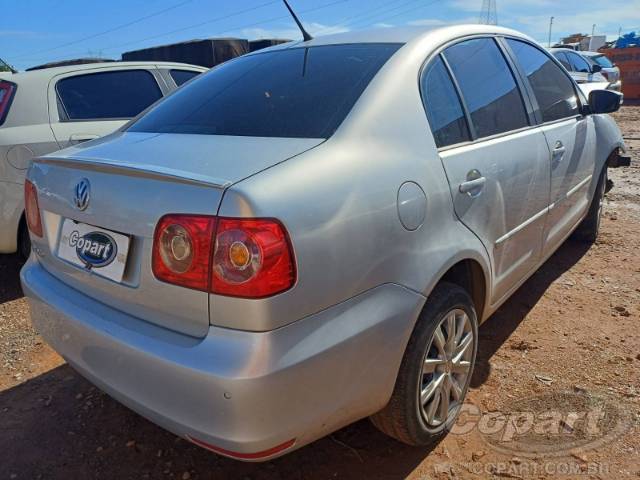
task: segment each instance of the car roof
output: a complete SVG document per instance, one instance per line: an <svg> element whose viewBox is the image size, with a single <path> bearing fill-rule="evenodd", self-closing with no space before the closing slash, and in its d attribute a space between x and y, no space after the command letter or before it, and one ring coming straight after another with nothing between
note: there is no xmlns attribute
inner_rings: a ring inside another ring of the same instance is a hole
<svg viewBox="0 0 640 480"><path fill-rule="evenodd" d="M260 54L269 51L281 50L301 46L316 46L346 44L377 43L401 43L406 44L420 41L431 36L436 42L443 43L468 35L504 35L520 37L535 42L534 40L518 31L493 25L475 24L460 24L429 27L415 26L380 28L362 30L319 36L305 42L299 41L286 43L253 52L248 55Z"/></svg>
<svg viewBox="0 0 640 480"><path fill-rule="evenodd" d="M555 47L557 48L548 48L547 50L553 53L556 52L570 52L578 54L580 54L585 53L581 51L577 51L570 48L561 48Z"/></svg>
<svg viewBox="0 0 640 480"><path fill-rule="evenodd" d="M116 61L114 62L107 62L91 63L75 65L68 65L20 72L13 74L9 72L3 72L0 77L7 80L19 80L28 78L31 79L49 79L61 74L72 72L87 71L102 69L119 69L125 67L152 67L184 69L189 69L201 71L207 71L206 67L175 62L157 61Z"/></svg>

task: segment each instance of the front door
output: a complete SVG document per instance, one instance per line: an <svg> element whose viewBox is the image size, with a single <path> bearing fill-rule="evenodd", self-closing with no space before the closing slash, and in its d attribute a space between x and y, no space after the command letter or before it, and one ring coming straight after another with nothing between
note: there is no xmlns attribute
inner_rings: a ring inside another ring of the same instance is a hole
<svg viewBox="0 0 640 480"><path fill-rule="evenodd" d="M547 142L550 171L550 200L548 210L548 216L543 239L543 251L545 255L551 254L569 234L581 218L589 204L588 192L595 166L595 131L592 118L581 115L577 87L564 70L545 52L535 46L520 40L509 39L505 42L517 61L523 75L527 77L527 86L536 111L536 116ZM568 51L567 55L575 55Z"/></svg>

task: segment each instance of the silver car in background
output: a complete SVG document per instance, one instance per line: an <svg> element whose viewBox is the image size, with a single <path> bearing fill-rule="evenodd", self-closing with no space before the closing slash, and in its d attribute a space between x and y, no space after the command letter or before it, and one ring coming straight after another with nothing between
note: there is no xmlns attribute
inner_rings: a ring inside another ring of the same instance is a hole
<svg viewBox="0 0 640 480"><path fill-rule="evenodd" d="M119 132L32 161L26 185L27 216L34 249L20 275L34 323L45 339L80 373L127 406L174 433L212 451L241 460L265 460L287 453L368 415L379 429L408 444L423 445L445 434L456 419L467 391L478 349L478 327L572 234L591 243L597 235L608 167L622 164L623 141L615 122L606 114L619 108L620 95L610 91L594 91L588 101L560 63L529 38L509 29L480 24L432 29L383 29L334 35L263 50L225 63L173 93Z"/></svg>
<svg viewBox="0 0 640 480"><path fill-rule="evenodd" d="M604 54L599 52L581 51L580 53L590 61L592 65L596 65L601 68L600 73L606 78L609 83L608 88L620 92L622 89L622 85L620 71L619 67L612 63L610 59Z"/></svg>
<svg viewBox="0 0 640 480"><path fill-rule="evenodd" d="M30 247L24 216L24 179L29 162L32 158L111 133L121 127L130 119L189 79L208 69L198 66L167 62L109 62L41 68L19 73L0 72L0 254L18 252L27 257Z"/></svg>

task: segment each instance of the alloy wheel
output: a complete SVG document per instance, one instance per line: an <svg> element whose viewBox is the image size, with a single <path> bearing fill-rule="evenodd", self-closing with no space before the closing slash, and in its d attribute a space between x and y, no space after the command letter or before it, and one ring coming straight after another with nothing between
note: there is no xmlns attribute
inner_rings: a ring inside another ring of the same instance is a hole
<svg viewBox="0 0 640 480"><path fill-rule="evenodd" d="M472 367L476 340L470 318L463 309L454 309L447 313L437 325L431 338L423 362L420 379L419 402L422 416L429 428L437 428L456 416L464 398L465 390Z"/></svg>

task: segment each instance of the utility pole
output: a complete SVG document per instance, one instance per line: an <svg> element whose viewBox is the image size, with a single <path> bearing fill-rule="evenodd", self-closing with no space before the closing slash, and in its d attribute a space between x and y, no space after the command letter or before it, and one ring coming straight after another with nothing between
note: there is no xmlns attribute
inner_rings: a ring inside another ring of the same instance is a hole
<svg viewBox="0 0 640 480"><path fill-rule="evenodd" d="M479 23L483 24L492 25L497 25L498 23L497 11L496 0L483 0L480 14L479 19Z"/></svg>
<svg viewBox="0 0 640 480"><path fill-rule="evenodd" d="M552 15L550 18L549 28L548 45L549 49L551 47L551 43L552 29L554 18Z"/></svg>
<svg viewBox="0 0 640 480"><path fill-rule="evenodd" d="M592 51L593 38L595 34L596 23L592 25L592 30L591 37L590 37L588 50L591 51Z"/></svg>

